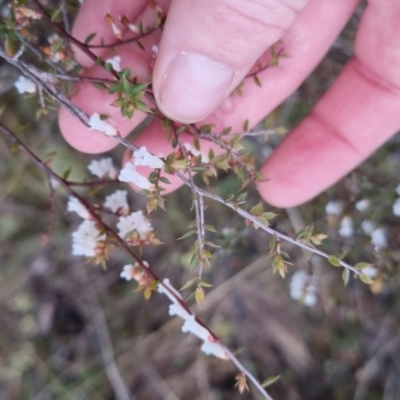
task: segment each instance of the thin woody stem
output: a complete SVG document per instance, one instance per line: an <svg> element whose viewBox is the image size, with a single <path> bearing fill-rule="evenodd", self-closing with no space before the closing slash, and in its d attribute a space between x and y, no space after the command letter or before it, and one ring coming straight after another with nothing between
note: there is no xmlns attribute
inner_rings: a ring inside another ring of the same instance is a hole
<svg viewBox="0 0 400 400"><path fill-rule="evenodd" d="M194 316L196 321L208 331L218 342L232 361L242 373L246 375L249 379L256 387L265 399L272 400L272 399L256 379L241 363L234 355L208 327L192 312L185 301L178 296L165 284L161 280L150 268L146 266L140 258L136 255L122 238L109 226L94 212L92 207L84 198L79 195L72 189L67 181L51 170L51 168L38 157L10 130L0 122L0 131L15 144L18 145L21 151L40 169L48 176L56 181L65 189L67 193L79 200L88 210L92 219L96 221L107 233L112 235L127 252L141 267L149 275L154 279L166 290L172 295L175 299L189 314Z"/></svg>

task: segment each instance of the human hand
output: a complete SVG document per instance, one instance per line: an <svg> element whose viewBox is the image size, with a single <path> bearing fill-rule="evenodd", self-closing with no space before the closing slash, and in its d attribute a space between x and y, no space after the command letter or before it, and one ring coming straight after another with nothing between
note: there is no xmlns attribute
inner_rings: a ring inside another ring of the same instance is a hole
<svg viewBox="0 0 400 400"><path fill-rule="evenodd" d="M357 6L359 0L173 0L170 7L165 0L157 2L164 11L169 7L167 20L161 39L159 32L141 41L148 50L160 41L159 50L154 67L151 72L151 52L141 51L135 44L116 47L123 68L129 66L140 81L148 81L152 73L154 94L160 109L165 115L180 122L214 123L216 133L229 126L238 132L247 118L252 127L297 88L322 58ZM395 0L370 0L360 24L355 44L355 55L345 67L336 81L311 112L288 136L261 168L261 173L269 180L258 184L260 195L269 203L281 207L290 207L307 201L331 185L359 164L400 128L400 24L400 4ZM141 19L146 23L154 19L154 11L145 0L129 1L85 0L73 28L73 35L83 42L90 33L97 32L94 43L115 41L111 28L104 20L105 11L114 16L127 15L132 22ZM111 96L87 83L79 83L79 91L71 100L88 113L108 114L111 122L124 137L146 116L137 111L132 119L121 118L119 109L110 105L112 101ZM90 153L99 153L113 148L117 142L95 131L90 131L63 108L60 112L60 126L65 139L78 150ZM265 70L258 75L262 88L251 83L246 85L242 96L229 96L259 58L267 57L266 50L279 40L283 40L285 53L291 58L280 59L278 67ZM167 153L167 140L159 122L155 121L133 142L138 146L145 146L153 153ZM110 76L81 52L77 52L77 60L88 69L87 76L106 77ZM181 185L177 179L170 179L169 192ZM113 53L103 50L95 53L105 58L111 57Z"/></svg>

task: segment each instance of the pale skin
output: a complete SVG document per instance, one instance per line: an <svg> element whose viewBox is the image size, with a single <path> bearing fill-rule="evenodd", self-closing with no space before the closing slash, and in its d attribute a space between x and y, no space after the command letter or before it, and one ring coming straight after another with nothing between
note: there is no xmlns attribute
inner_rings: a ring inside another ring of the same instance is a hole
<svg viewBox="0 0 400 400"><path fill-rule="evenodd" d="M240 132L244 120L248 119L253 126L291 94L312 71L327 51L358 5L358 0L177 0L171 2L163 0L158 3L168 14L164 31L142 40L147 49L159 43L159 51L152 71L150 50L143 52L134 44L115 48L122 59L121 66L130 68L140 81L147 81L153 76L154 93L158 106L163 113L176 121L195 123L213 123L217 132L228 126ZM280 207L292 207L308 201L340 179L361 163L400 128L400 2L396 0L370 0L360 22L354 47L354 54L329 90L320 100L309 115L293 130L261 168L261 173L269 180L258 185L260 194L268 203ZM115 42L115 37L110 27L103 19L107 11L116 18L126 14L132 22L142 19L150 22L155 13L148 6L146 0L84 0L73 29L73 35L82 41L90 34L97 31L94 43L103 36L105 43ZM89 84L81 84L79 92L71 101L90 114L94 112L111 115L109 120L124 137L146 116L139 112L130 120L121 117L119 109L111 106L112 98L104 91L100 91ZM100 153L114 148L117 142L95 131L90 131L63 108L60 112L60 125L63 136L75 149L89 153ZM278 40L283 40L285 53L291 56L280 60L278 67L268 69L258 75L262 85L258 87L251 82L246 83L242 96L230 95L255 62ZM146 146L150 152L168 154L171 150L160 123L155 121L134 141L137 146ZM87 69L87 76L110 77L81 52L77 52L77 59ZM173 183L167 187L169 193L180 185L179 180L168 177ZM108 49L95 52L105 58L113 55ZM204 150L211 145L204 143Z"/></svg>

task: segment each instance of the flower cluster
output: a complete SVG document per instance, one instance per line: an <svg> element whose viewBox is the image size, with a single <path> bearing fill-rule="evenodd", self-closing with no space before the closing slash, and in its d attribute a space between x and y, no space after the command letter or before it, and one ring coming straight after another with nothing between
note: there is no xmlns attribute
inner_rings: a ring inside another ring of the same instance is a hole
<svg viewBox="0 0 400 400"><path fill-rule="evenodd" d="M183 333L190 333L199 338L203 343L200 350L207 355L213 355L216 357L223 359L230 359L223 345L211 334L207 328L200 324L192 313L189 308L184 307L184 300L180 294L170 283L168 279L164 279L163 283L159 283L157 289L160 294L166 295L171 302L169 309L169 316L177 316L185 321L181 329ZM125 265L120 275L120 277L129 281L134 280L142 287L146 287L149 283L149 279L145 271L137 263L134 265ZM148 262L143 263L148 267Z"/></svg>
<svg viewBox="0 0 400 400"><path fill-rule="evenodd" d="M133 212L129 215L119 217L118 224L117 222L118 234L119 236L130 244L135 245L140 245L147 242L152 239L153 235L153 228L149 220L146 218L141 210Z"/></svg>
<svg viewBox="0 0 400 400"><path fill-rule="evenodd" d="M142 146L140 149L135 152L132 159L125 164L124 168L121 169L118 179L122 182L127 182L135 184L138 187L142 189L150 189L152 186L151 182L144 176L139 173L136 168L138 166L146 166L155 169L160 169L164 166L164 162L158 157L153 155L147 151L146 147Z"/></svg>
<svg viewBox="0 0 400 400"><path fill-rule="evenodd" d="M184 320L184 323L181 329L183 333L190 333L199 338L203 343L201 347L201 351L208 355L213 355L216 357L223 359L229 359L229 357L225 350L224 346L209 332L210 331L198 322L194 314L191 313L189 309L182 305L185 304L183 299L179 292L171 285L168 279L166 279L158 285L158 292L167 296L171 302L169 309L169 315L178 317Z"/></svg>
<svg viewBox="0 0 400 400"><path fill-rule="evenodd" d="M85 220L80 225L76 231L72 233L73 244L72 245L72 254L79 256L93 257L97 255L97 251L101 245L101 242L105 240L106 235L102 234L96 225L95 221Z"/></svg>
<svg viewBox="0 0 400 400"><path fill-rule="evenodd" d="M303 270L297 270L293 275L290 282L290 295L293 299L297 301L301 301L305 306L311 307L315 306L317 302L317 295L318 289L317 280L317 276L308 274Z"/></svg>
<svg viewBox="0 0 400 400"><path fill-rule="evenodd" d="M95 130L99 131L103 133L107 136L116 136L117 134L117 129L110 124L106 122L102 119L98 113L94 113L90 116L89 123L89 130Z"/></svg>
<svg viewBox="0 0 400 400"><path fill-rule="evenodd" d="M120 277L127 280L128 281L135 280L139 285L143 285L145 284L147 280L146 278L146 274L142 267L140 267L136 262L135 265L130 264L126 265L123 267L123 271L121 272ZM143 264L147 267L150 265L145 261L144 260Z"/></svg>
<svg viewBox="0 0 400 400"><path fill-rule="evenodd" d="M88 166L88 169L93 175L103 179L107 178L114 179L118 176L118 172L113 163L112 159L108 157L109 158L103 158L99 160L92 160Z"/></svg>
<svg viewBox="0 0 400 400"><path fill-rule="evenodd" d="M112 68L117 72L120 72L121 70L120 61L121 63L121 57L119 56L114 56L114 57L106 59L105 62L111 64Z"/></svg>
<svg viewBox="0 0 400 400"><path fill-rule="evenodd" d="M395 215L400 217L400 184L399 184L396 189L396 192L399 197L398 197L393 205L393 212Z"/></svg>
<svg viewBox="0 0 400 400"><path fill-rule="evenodd" d="M37 87L35 83L29 79L24 76L19 76L19 77L14 83L14 85L17 90L20 94L29 93L34 93L37 91Z"/></svg>
<svg viewBox="0 0 400 400"><path fill-rule="evenodd" d="M361 224L361 230L371 238L371 243L374 245L376 252L387 246L386 230L382 227L377 227L373 221L366 219ZM339 234L343 237L351 237L354 235L353 218L345 214L341 219L340 222ZM325 209L328 216L336 218L341 216L344 211L344 203L339 200L334 200L327 203ZM371 202L367 199L362 199L355 204L355 207L359 212L364 213L370 208ZM399 199L399 215L400 213L400 197ZM400 184L398 190L400 195ZM393 207L394 213L396 203Z"/></svg>

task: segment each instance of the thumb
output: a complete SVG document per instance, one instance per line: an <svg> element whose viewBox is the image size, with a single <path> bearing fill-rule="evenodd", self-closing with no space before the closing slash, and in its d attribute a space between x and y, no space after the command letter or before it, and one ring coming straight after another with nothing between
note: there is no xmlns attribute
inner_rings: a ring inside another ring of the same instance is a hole
<svg viewBox="0 0 400 400"><path fill-rule="evenodd" d="M168 117L179 122L190 123L200 121L213 113L239 84L257 60L268 48L279 40L287 29L293 24L299 11L307 5L308 0L172 0L153 73L154 94L160 110Z"/></svg>

